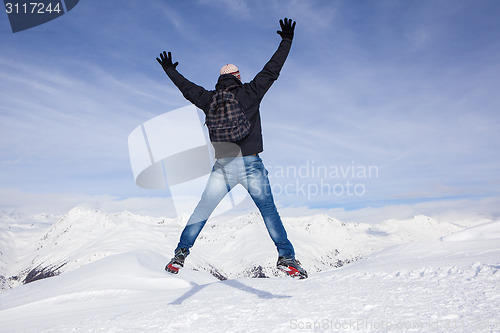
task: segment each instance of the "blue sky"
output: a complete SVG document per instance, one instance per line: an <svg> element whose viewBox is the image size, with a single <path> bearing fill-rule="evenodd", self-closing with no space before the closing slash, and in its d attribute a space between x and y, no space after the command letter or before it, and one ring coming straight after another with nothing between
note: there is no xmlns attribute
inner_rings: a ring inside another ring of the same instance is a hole
<svg viewBox="0 0 500 333"><path fill-rule="evenodd" d="M171 51L181 74L208 89L213 89L221 66L231 62L239 66L243 81L249 81L264 65L278 46L279 18L290 17L298 22L291 52L279 79L264 98L261 107L265 150L262 156L278 192L288 184L296 184L296 195L276 193L276 200L280 206L303 206L347 209L453 199L495 197L499 195L500 143L500 62L500 1L236 1L232 0L160 1L82 0L72 11L46 24L15 34L11 32L6 13L0 21L0 189L4 207L33 198L62 198L83 196L121 200L165 196L166 192L143 189L135 186L128 155L127 137L134 128L153 117L188 104L154 59L163 50ZM289 172L285 175L278 171L301 169L328 169L330 173L321 177L296 177ZM333 177L332 170L346 170L350 167L359 171L374 166L378 172L364 178L361 174ZM336 186L337 194L312 193L314 186ZM360 195L347 195L347 182L364 192Z"/></svg>

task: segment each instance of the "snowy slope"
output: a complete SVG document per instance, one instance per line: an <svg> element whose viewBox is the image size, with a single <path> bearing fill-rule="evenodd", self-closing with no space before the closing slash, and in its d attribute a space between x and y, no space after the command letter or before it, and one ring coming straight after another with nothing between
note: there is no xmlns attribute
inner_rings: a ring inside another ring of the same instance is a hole
<svg viewBox="0 0 500 333"><path fill-rule="evenodd" d="M54 222L55 217L47 214L39 214L31 216L25 216L13 213L0 212L0 289L6 288L14 282L19 281L10 281L5 277L13 276L8 274L13 270L17 275L16 263L20 262L24 262L23 256L30 251L34 243L38 241L42 232L50 227Z"/></svg>
<svg viewBox="0 0 500 333"><path fill-rule="evenodd" d="M5 277L4 287L13 286L44 277L72 271L107 256L138 250L149 250L163 256L166 263L171 256L188 216L172 219L142 216L126 212L111 214L78 207L61 216L39 215L25 218L18 216L5 215L2 219L3 231L0 235L2 250L0 275ZM433 240L463 229L463 226L437 221L425 216L417 216L409 220L388 220L380 224L344 223L326 215L315 215L303 217L283 218L285 225L298 257L311 273L323 271L352 262L373 252L392 245L417 241ZM276 251L259 214L252 213L247 215L235 217L217 217L209 221L198 239L186 264L188 268L208 271L221 278L262 277L278 276L275 266L276 260ZM33 236L38 224L40 228L38 239Z"/></svg>
<svg viewBox="0 0 500 333"><path fill-rule="evenodd" d="M413 331L448 332L500 332L500 326L500 221L480 225L434 240L418 241L389 247L343 267L314 273L306 281L283 278L255 279L243 278L220 281L207 272L185 268L175 277L162 271L165 257L154 250L137 250L118 253L98 259L58 276L29 283L0 293L0 326L3 332L66 332L70 331L141 332L277 332L344 331L396 332ZM389 233L392 228L378 226L367 235L380 237L381 232ZM323 217L312 217L298 222L302 227L312 221L321 221ZM352 239L356 239L356 233L350 230Z"/></svg>

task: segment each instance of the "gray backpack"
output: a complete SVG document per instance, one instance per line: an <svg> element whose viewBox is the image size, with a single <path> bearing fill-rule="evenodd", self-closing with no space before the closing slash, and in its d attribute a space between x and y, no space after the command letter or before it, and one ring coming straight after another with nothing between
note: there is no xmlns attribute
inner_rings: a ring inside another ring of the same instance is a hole
<svg viewBox="0 0 500 333"><path fill-rule="evenodd" d="M237 143L247 136L250 132L251 125L246 116L242 107L234 95L230 90L239 85L234 85L223 89L217 90L212 97L206 116L205 124L207 125L209 132L211 142L228 142Z"/></svg>

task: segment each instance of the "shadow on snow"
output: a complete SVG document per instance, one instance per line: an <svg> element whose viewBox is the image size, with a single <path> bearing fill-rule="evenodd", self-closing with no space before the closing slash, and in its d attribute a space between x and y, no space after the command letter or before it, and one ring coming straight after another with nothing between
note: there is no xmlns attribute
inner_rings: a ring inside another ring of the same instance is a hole
<svg viewBox="0 0 500 333"><path fill-rule="evenodd" d="M216 283L235 288L242 291L255 295L262 299L272 299L289 298L293 296L278 295L265 291L257 289L253 287L248 286L237 280L225 280L227 281L215 282ZM192 288L178 298L170 303L168 305L180 305L186 300L193 296L201 290L206 287L215 283L199 285L191 281Z"/></svg>

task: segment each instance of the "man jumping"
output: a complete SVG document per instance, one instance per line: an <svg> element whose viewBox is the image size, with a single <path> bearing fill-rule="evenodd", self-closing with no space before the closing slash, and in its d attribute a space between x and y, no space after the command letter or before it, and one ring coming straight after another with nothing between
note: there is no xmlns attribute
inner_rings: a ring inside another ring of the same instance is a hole
<svg viewBox="0 0 500 333"><path fill-rule="evenodd" d="M296 22L286 18L280 21L281 30L277 31L282 39L277 50L268 62L252 81L242 84L239 69L235 65L229 64L222 67L215 90L209 91L188 80L176 70L178 62L173 63L171 53L163 51L157 59L168 76L181 92L186 99L205 112L210 134L210 138L215 150L216 160L204 191L198 204L181 234L174 256L164 269L171 273L177 274L195 241L208 219L219 203L234 186L241 184L248 192L258 208L268 231L278 251L277 268L285 272L292 277L307 278L307 273L296 259L294 249L288 237L274 202L268 177L268 173L259 155L263 150L260 110L260 103L265 94L278 77L290 50ZM219 133L215 121L227 121L228 116L237 127L231 134L225 126Z"/></svg>

